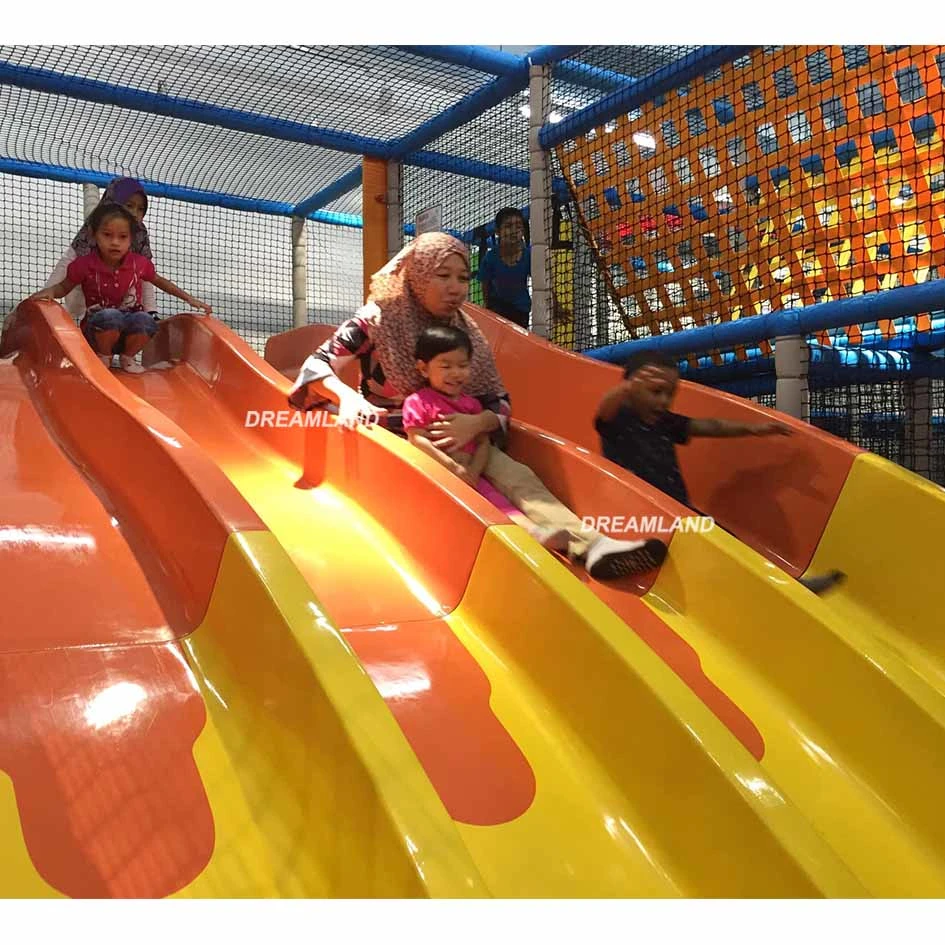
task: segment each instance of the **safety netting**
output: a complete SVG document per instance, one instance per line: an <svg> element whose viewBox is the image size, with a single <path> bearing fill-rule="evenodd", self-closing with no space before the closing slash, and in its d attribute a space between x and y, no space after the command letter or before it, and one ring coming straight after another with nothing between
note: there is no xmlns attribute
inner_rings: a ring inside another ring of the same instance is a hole
<svg viewBox="0 0 945 945"><path fill-rule="evenodd" d="M936 279L944 238L941 213L945 191L941 146L944 58L940 47L795 46L759 47L625 110L555 149L558 165L574 197L576 215L590 243L610 305L606 339L601 339L599 316L577 322L575 343L578 349L627 338L639 338ZM847 336L856 344L859 327L851 325ZM891 322L878 327L891 335Z"/></svg>
<svg viewBox="0 0 945 945"><path fill-rule="evenodd" d="M361 169L363 155L401 162L404 240L410 240L418 213L435 208L443 227L467 243L475 272L484 251L495 245L494 216L501 207L519 207L532 227L550 233L548 274L550 337L577 351L937 280L945 241L945 164L942 123L945 90L945 49L935 46L584 46L552 58L541 101L531 101L526 60L474 47L322 46L0 46L0 302L5 312L43 283L83 220L82 181L103 185L112 176L137 176L149 190L148 224L158 272L205 300L255 347L293 325L292 217L304 218L307 320L339 323L362 302ZM863 358L908 353L911 358L861 376L851 372L849 359L820 359L809 378L811 422L942 482L944 381L927 363L945 347L945 312L933 311L815 332L809 344ZM685 362L688 376L774 406L773 343L768 339L734 349L697 352ZM550 168L546 219L531 220L529 127L536 114L542 118ZM583 130L557 136L577 120ZM177 303L158 297L166 315Z"/></svg>

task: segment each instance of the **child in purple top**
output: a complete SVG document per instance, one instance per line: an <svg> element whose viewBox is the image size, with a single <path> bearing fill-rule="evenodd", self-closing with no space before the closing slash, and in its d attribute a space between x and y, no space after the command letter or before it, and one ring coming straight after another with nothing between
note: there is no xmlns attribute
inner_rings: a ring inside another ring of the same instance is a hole
<svg viewBox="0 0 945 945"><path fill-rule="evenodd" d="M566 531L543 528L533 522L490 483L482 474L488 459L490 446L488 435L483 435L458 450L448 453L434 446L426 434L427 426L442 417L457 414L475 415L482 412L483 407L477 399L463 392L469 378L471 345L468 335L460 329L445 325L425 328L418 338L415 355L419 372L427 380L428 386L408 396L403 403L403 426L410 442L439 462L474 488L514 522L525 528L542 544L549 549L567 551L569 536Z"/></svg>

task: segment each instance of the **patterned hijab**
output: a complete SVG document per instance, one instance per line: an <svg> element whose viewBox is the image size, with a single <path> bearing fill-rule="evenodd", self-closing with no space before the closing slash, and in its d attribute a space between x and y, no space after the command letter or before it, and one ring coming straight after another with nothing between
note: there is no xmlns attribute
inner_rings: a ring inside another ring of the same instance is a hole
<svg viewBox="0 0 945 945"><path fill-rule="evenodd" d="M108 184L99 204L112 204L123 205L135 194L139 194L145 199L145 209L147 209L147 197L140 182L132 178L115 178ZM70 244L78 257L88 255L95 246L94 237L86 221ZM132 234L131 252L144 256L151 259L152 255L147 228L142 223L136 225Z"/></svg>
<svg viewBox="0 0 945 945"><path fill-rule="evenodd" d="M416 367L414 352L418 335L435 320L425 309L420 300L439 266L451 255L459 255L469 269L467 249L460 241L445 233L427 233L418 237L372 277L370 294L364 315L371 328L371 337L386 379L403 397L424 387L426 382ZM460 309L447 318L436 318L435 324L447 324L466 331L472 344L471 373L466 392L477 397L494 397L506 394L489 345L476 323Z"/></svg>

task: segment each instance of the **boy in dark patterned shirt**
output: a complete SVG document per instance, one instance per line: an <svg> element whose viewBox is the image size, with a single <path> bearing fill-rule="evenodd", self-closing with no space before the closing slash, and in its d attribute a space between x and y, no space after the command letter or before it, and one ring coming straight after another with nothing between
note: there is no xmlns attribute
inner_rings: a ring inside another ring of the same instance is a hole
<svg viewBox="0 0 945 945"><path fill-rule="evenodd" d="M644 353L631 359L624 369L624 381L605 395L595 416L595 426L600 436L604 456L662 491L684 505L691 506L676 454L676 444L686 444L691 437L722 437L790 435L790 428L779 422L745 423L713 418L689 418L669 410L679 378L675 361L654 353ZM801 579L801 584L820 594L843 578L842 572L833 571L823 576Z"/></svg>

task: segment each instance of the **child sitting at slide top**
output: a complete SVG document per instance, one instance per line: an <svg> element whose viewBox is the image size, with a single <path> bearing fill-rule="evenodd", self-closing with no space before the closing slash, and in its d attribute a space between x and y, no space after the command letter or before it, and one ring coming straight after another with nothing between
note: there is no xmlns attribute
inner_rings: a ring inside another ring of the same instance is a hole
<svg viewBox="0 0 945 945"><path fill-rule="evenodd" d="M791 435L790 427L778 422L744 423L717 418L692 418L669 411L679 379L677 366L670 358L654 353L643 353L630 359L624 369L624 381L605 395L596 411L595 426L600 436L604 456L657 488L682 504L692 507L676 456L675 445L687 443L691 437L722 437ZM825 575L799 579L804 586L818 595L844 578L841 571L831 571Z"/></svg>
<svg viewBox="0 0 945 945"><path fill-rule="evenodd" d="M409 441L473 487L513 521L526 529L543 545L551 550L568 551L569 532L540 527L533 522L481 475L488 460L490 445L488 436L484 434L461 449L448 453L433 445L425 432L427 425L444 416L455 414L479 414L483 408L478 400L464 392L470 373L471 342L465 331L448 325L436 325L425 328L418 338L415 354L418 370L427 381L428 386L408 396L403 403L403 425Z"/></svg>
<svg viewBox="0 0 945 945"><path fill-rule="evenodd" d="M134 357L157 331L157 325L152 315L142 309L142 284L150 283L209 315L212 307L190 295L157 274L150 259L130 251L136 221L128 210L117 204L100 204L89 217L88 225L96 243L93 251L70 262L64 281L28 296L33 300L63 298L77 286L82 286L86 304L86 312L80 325L83 334L106 366L110 367L113 354L118 354L120 367L128 373L141 373L144 369L135 363Z"/></svg>

